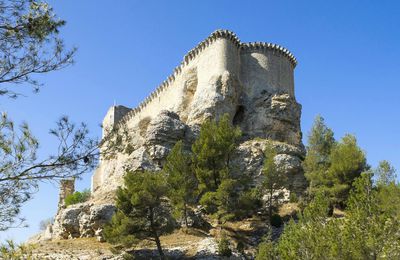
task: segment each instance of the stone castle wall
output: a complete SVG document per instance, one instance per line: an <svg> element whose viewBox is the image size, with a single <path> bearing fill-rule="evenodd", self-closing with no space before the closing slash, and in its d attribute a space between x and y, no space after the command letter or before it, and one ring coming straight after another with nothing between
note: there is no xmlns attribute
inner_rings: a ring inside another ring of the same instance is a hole
<svg viewBox="0 0 400 260"><path fill-rule="evenodd" d="M200 43L184 57L183 61L165 81L136 108L130 110L124 107L111 107L103 122L103 127L119 129L125 129L134 136L134 150L139 151L148 142L147 137L140 133L144 125L148 125L164 111L169 111L177 114L181 123L189 127L198 125L208 118L218 118L226 113L230 114L233 123L240 126L245 137L249 139L257 137L269 139L301 147L300 114L301 106L295 101L293 72L297 62L293 55L283 47L274 44L264 43L241 43L234 33L224 30L218 30ZM92 190L113 189L120 184L122 172L130 155L126 154L121 154L112 160L103 159L92 178ZM146 153L140 153L140 160L152 153L147 149ZM132 161L137 161L136 156Z"/></svg>
<svg viewBox="0 0 400 260"><path fill-rule="evenodd" d="M294 86L293 71L297 63L295 58L287 49L275 44L258 42L254 43L241 43L235 34L226 30L217 30L199 44L185 56L182 62L166 80L142 102L135 108L126 113L120 120L108 119L108 116L105 117L103 125L121 127L134 124L148 116L153 116L163 110L168 110L177 111L185 96L187 89L185 89L188 77L193 76L197 76L199 91L196 95L200 95L204 92L210 92L210 90L202 90L203 87L209 88L209 83L213 76L228 72L240 77L245 86L244 92L250 97L254 97L259 92L265 90L271 93L279 92L288 93L294 97ZM114 111L114 106L109 109Z"/></svg>

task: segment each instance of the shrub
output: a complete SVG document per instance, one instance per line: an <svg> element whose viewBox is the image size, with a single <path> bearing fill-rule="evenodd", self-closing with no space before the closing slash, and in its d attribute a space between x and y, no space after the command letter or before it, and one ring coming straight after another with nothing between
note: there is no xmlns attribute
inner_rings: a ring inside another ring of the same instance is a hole
<svg viewBox="0 0 400 260"><path fill-rule="evenodd" d="M237 244L236 248L238 252L242 254L244 253L244 249L246 248L245 244L241 241L240 240Z"/></svg>
<svg viewBox="0 0 400 260"><path fill-rule="evenodd" d="M297 196L294 192L291 192L289 196L289 201L292 203L298 203L299 200Z"/></svg>
<svg viewBox="0 0 400 260"><path fill-rule="evenodd" d="M65 199L65 205L67 206L75 204L80 203L87 201L90 197L91 194L89 189L86 189L81 192L78 191L73 193L73 194L68 195Z"/></svg>
<svg viewBox="0 0 400 260"><path fill-rule="evenodd" d="M277 214L273 214L270 219L270 224L273 226L278 228L282 226L283 222L281 216Z"/></svg>
<svg viewBox="0 0 400 260"><path fill-rule="evenodd" d="M278 259L276 249L274 246L274 245L270 239L269 239L262 242L258 245L256 257L255 259L258 260L263 260L267 259L269 260Z"/></svg>
<svg viewBox="0 0 400 260"><path fill-rule="evenodd" d="M218 243L218 252L220 256L224 256L229 257L232 255L232 252L230 248L230 242L227 238L226 236L222 236Z"/></svg>
<svg viewBox="0 0 400 260"><path fill-rule="evenodd" d="M208 214L212 214L218 211L218 207L216 204L216 192L206 192L201 198L199 203L203 206Z"/></svg>

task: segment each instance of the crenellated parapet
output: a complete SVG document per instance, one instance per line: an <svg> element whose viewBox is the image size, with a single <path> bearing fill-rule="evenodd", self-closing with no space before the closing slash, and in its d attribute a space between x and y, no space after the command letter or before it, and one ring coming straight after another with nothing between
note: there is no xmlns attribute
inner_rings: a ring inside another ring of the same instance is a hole
<svg viewBox="0 0 400 260"><path fill-rule="evenodd" d="M143 110L148 104L161 95L174 83L177 77L181 74L185 67L189 66L193 60L197 58L201 53L219 39L225 39L232 43L237 48L239 52L264 51L272 51L285 57L288 59L293 68L297 65L297 61L293 54L285 48L280 45L262 42L242 43L235 33L228 30L215 30L212 34L202 41L185 55L181 64L176 67L171 75L164 81L144 100L135 108L126 113L114 126L118 128L124 125Z"/></svg>

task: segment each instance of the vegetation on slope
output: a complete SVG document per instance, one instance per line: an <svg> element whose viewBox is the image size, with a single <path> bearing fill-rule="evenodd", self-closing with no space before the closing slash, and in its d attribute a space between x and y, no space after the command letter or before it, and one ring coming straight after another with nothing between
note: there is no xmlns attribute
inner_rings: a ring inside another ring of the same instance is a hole
<svg viewBox="0 0 400 260"><path fill-rule="evenodd" d="M77 191L65 197L65 206L68 206L79 203L82 203L90 199L91 193L89 189L86 189L82 191L81 192Z"/></svg>

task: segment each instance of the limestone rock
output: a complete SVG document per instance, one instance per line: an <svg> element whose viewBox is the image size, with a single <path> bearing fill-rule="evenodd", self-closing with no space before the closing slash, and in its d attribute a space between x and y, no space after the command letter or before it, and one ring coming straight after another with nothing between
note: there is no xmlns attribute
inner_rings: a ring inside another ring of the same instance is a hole
<svg viewBox="0 0 400 260"><path fill-rule="evenodd" d="M281 142L274 142L267 139L262 139L258 138L243 142L238 147L232 157L233 171L235 175L244 174L252 177L254 185L260 184L263 180L262 171L264 160L264 151L267 144L271 144L276 150L277 154L274 160L278 168L282 170L288 176L290 189L294 189L294 192L301 193L307 185L306 181L304 177L301 163L304 156L304 150L301 148Z"/></svg>
<svg viewBox="0 0 400 260"><path fill-rule="evenodd" d="M111 218L115 211L115 206L111 204L93 205L86 203L80 203L82 204L73 205L64 209L59 212L52 227L53 230L52 234L52 238L61 238L68 239L66 238L89 237L93 237L96 233L102 227L111 220ZM97 233L97 237L102 234Z"/></svg>

